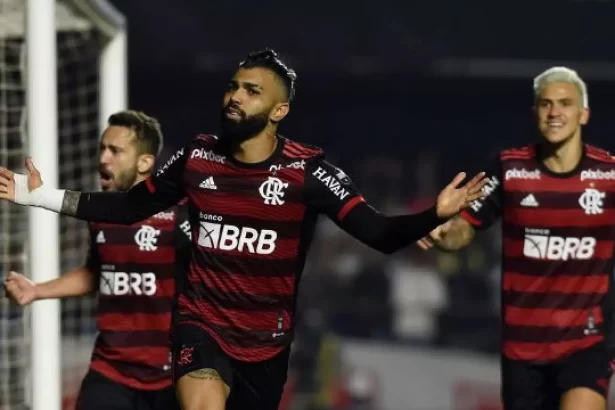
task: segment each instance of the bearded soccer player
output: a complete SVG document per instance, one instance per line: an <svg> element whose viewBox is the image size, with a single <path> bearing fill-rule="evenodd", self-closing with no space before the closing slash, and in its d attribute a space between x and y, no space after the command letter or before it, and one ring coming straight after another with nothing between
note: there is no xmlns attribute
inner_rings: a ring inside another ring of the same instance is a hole
<svg viewBox="0 0 615 410"><path fill-rule="evenodd" d="M535 107L542 140L535 144L502 151L488 170L490 181L485 188L487 196L473 204L468 210L435 230L418 244L426 249L433 245L445 250L456 250L468 244L477 230L484 230L502 216L503 252L502 300L503 306L502 395L506 410L564 409L604 410L611 372L611 338L614 295L612 282L615 236L615 158L605 151L582 142L581 127L588 123L589 113L586 85L574 70L555 66L534 79Z"/></svg>
<svg viewBox="0 0 615 410"><path fill-rule="evenodd" d="M289 352L293 336L296 296L305 260L319 213L324 213L355 238L382 252L391 253L411 244L484 195L481 190L487 180L480 174L459 188L466 174L461 173L441 192L435 206L417 215L384 216L368 205L345 173L325 160L322 149L282 137L277 131L279 123L287 116L294 94L295 72L287 67L271 49L251 54L241 63L228 84L221 112L222 136L200 135L173 156L155 175L124 193L83 193L45 188L30 161L28 175L19 175L0 168L0 197L24 204L38 206L86 220L129 224L149 216L188 196L193 243L191 261L185 287L178 300L178 323L173 332L176 389L183 409L195 410L255 410L276 410L286 381Z"/></svg>
<svg viewBox="0 0 615 410"><path fill-rule="evenodd" d="M186 275L190 246L190 231L186 207L174 206L142 222L127 226L93 222L90 226L90 253L85 267L70 272L57 279L45 283L35 284L20 274L11 273L5 283L8 295L19 304L25 305L39 299L60 298L83 295L98 290L97 324L98 334L89 371L82 384L76 406L77 410L165 410L178 408L171 376L170 345L171 312L176 290L176 275ZM162 147L162 135L158 121L140 112L123 111L110 116L107 127L100 141L99 167L101 187L105 191L126 191L151 175L155 160Z"/></svg>

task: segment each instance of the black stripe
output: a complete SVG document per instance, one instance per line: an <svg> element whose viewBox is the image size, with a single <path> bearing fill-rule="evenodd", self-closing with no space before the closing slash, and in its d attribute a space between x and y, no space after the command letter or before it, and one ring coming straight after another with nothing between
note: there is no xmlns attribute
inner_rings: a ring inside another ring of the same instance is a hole
<svg viewBox="0 0 615 410"><path fill-rule="evenodd" d="M159 297L143 296L137 297L113 296L101 295L99 299L97 310L98 314L113 313L140 314L138 313L151 314L161 314L170 312L173 304L173 297Z"/></svg>
<svg viewBox="0 0 615 410"><path fill-rule="evenodd" d="M276 312L282 310L289 310L293 308L294 304L294 297L286 295L277 295L273 294L265 295L253 295L234 293L226 293L216 289L209 288L201 284L191 283L191 287L184 292L187 298L193 302L203 301L220 308L237 310L249 312Z"/></svg>
<svg viewBox="0 0 615 410"><path fill-rule="evenodd" d="M294 270L296 267L296 257L281 259L264 259L258 255L249 256L245 254L239 255L233 255L222 253L214 253L206 248L200 248L203 250L193 254L194 263L190 266L199 272L199 276L203 275L200 268L201 266L205 266L213 271L220 272L230 272L234 274L241 274L251 276L266 276L289 277L295 275Z"/></svg>
<svg viewBox="0 0 615 410"><path fill-rule="evenodd" d="M604 298L606 294L594 293L585 293L587 294L571 293L567 294L558 292L540 293L519 292L503 290L502 295L503 303L507 306L522 308L564 309L573 309L586 310L597 306Z"/></svg>
<svg viewBox="0 0 615 410"><path fill-rule="evenodd" d="M611 225L602 225L604 226L580 227L576 226L566 227L559 227L549 228L550 234L555 235L573 237L579 237L591 236L595 238L599 241L604 240L613 240L615 237L615 228ZM508 239L519 240L524 240L526 225L519 225L512 222L508 222L504 224L503 233L504 237Z"/></svg>
<svg viewBox="0 0 615 410"><path fill-rule="evenodd" d="M610 263L611 258L606 258L600 259L595 256L588 260L576 260L570 259L566 261L564 266L563 261L542 260L527 258L523 256L513 257L508 257L504 256L504 271L520 273L530 276L549 276L556 277L561 275L572 276L580 276L604 274Z"/></svg>
<svg viewBox="0 0 615 410"><path fill-rule="evenodd" d="M145 350L148 347L157 347L166 346L170 347L170 332L164 331L134 331L104 331L99 334L97 342L102 346L119 347L143 347Z"/></svg>

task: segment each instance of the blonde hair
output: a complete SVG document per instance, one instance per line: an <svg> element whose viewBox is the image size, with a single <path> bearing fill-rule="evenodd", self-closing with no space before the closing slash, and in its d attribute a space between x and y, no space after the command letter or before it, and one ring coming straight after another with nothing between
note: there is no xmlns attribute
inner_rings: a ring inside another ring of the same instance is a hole
<svg viewBox="0 0 615 410"><path fill-rule="evenodd" d="M537 101L543 88L550 83L561 82L571 84L577 89L582 108L588 108L588 98L587 87L585 83L577 73L575 70L565 67L551 67L534 78L533 84L535 99Z"/></svg>

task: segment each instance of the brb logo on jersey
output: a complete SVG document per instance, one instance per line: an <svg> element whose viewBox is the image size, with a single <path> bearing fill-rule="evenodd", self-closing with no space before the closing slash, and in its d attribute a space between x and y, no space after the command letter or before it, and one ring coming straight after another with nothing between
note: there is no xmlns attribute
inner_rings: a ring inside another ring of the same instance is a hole
<svg viewBox="0 0 615 410"><path fill-rule="evenodd" d="M259 188L259 193L263 198L265 204L270 205L282 205L286 202L282 199L285 194L284 189L288 188L289 184L275 177L269 177L268 180L262 183Z"/></svg>
<svg viewBox="0 0 615 410"><path fill-rule="evenodd" d="M152 272L143 273L131 272L101 271L99 292L103 295L124 296L124 295L151 296L156 294L157 287L156 282L156 275Z"/></svg>
<svg viewBox="0 0 615 410"><path fill-rule="evenodd" d="M143 225L136 233L134 238L137 245L139 245L139 251L155 251L159 248L156 245L160 231L148 225Z"/></svg>
<svg viewBox="0 0 615 410"><path fill-rule="evenodd" d="M538 259L558 261L565 261L570 259L585 260L592 258L594 254L597 242L594 237L565 237L550 235L549 230L542 230L526 229L526 233L524 241L523 252L524 256L534 259Z"/></svg>
<svg viewBox="0 0 615 410"><path fill-rule="evenodd" d="M235 250L262 255L268 255L274 252L276 248L277 232L266 229L259 230L249 227L239 227L234 225L221 223L222 217L215 215L201 214L201 219L206 219L206 221L201 220L200 225L198 241L198 245L203 247L228 251Z"/></svg>

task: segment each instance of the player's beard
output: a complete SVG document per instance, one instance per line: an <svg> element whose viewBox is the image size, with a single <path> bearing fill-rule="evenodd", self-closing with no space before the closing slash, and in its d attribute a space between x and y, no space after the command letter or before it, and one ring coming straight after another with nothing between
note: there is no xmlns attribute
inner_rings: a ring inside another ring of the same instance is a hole
<svg viewBox="0 0 615 410"><path fill-rule="evenodd" d="M241 112L241 119L237 120L229 118L225 114L227 107L224 107L220 117L222 133L222 138L225 143L230 144L235 147L255 136L265 128L269 122L269 117L267 112L249 116L242 111Z"/></svg>
<svg viewBox="0 0 615 410"><path fill-rule="evenodd" d="M129 190L136 182L138 173L136 165L133 168L120 172L112 176L113 181L112 185L113 186L103 190L111 190L120 191L120 192Z"/></svg>

